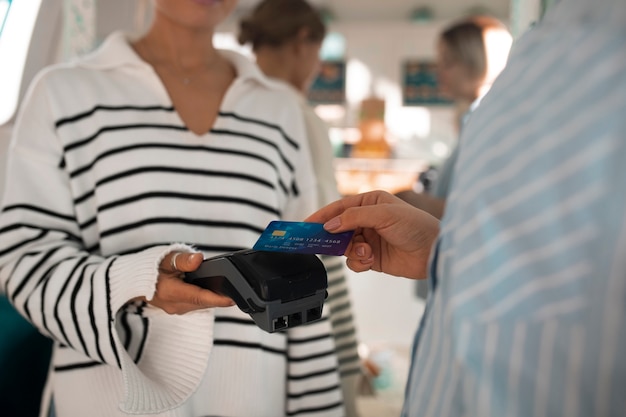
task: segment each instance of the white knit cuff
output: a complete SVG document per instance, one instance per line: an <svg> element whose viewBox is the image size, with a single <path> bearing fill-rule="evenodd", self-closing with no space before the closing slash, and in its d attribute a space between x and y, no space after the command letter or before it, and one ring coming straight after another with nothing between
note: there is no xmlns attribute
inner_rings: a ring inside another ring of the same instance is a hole
<svg viewBox="0 0 626 417"><path fill-rule="evenodd" d="M140 362L136 364L125 350L116 333L112 334L120 357L124 387L124 398L120 406L121 410L130 414L157 414L177 407L190 397L200 384L205 371L212 346L213 336L213 309L205 309L181 315L171 315L158 308L148 306L144 316L149 320L147 337ZM114 261L110 269L111 289L111 305L114 313L131 299L142 296L151 299L155 292L159 265L166 255L173 251L194 252L193 248L182 243L148 249L136 254L121 256Z"/></svg>

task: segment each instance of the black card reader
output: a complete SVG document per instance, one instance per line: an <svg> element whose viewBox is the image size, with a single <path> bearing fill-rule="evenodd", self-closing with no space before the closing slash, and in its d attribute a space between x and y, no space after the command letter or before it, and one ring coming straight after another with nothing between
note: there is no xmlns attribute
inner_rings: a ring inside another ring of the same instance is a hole
<svg viewBox="0 0 626 417"><path fill-rule="evenodd" d="M316 255L262 251L247 249L206 259L196 271L186 273L184 281L232 298L242 311L250 315L259 328L271 333L321 319L324 300L327 296L327 275L324 265Z"/></svg>

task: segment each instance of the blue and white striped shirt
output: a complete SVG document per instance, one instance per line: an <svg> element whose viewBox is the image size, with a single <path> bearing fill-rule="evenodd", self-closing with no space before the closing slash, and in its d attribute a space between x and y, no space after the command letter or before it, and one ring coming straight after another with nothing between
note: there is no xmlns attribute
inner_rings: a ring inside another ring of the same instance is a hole
<svg viewBox="0 0 626 417"><path fill-rule="evenodd" d="M430 301L429 311L413 360L404 412L404 416L552 417L626 416L626 2L622 0L562 0L533 30L520 39L511 54L508 65L463 131L460 153L431 271L438 277L438 285Z"/></svg>

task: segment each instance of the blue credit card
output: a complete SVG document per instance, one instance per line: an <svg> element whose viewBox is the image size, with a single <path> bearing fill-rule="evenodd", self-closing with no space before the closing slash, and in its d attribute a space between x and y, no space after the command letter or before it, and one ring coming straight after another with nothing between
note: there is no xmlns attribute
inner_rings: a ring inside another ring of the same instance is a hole
<svg viewBox="0 0 626 417"><path fill-rule="evenodd" d="M318 223L281 221L272 221L263 232L252 249L267 251L288 252L306 254L319 254L339 256L343 255L351 239L354 232L350 231L339 233L329 233L323 229L323 224Z"/></svg>

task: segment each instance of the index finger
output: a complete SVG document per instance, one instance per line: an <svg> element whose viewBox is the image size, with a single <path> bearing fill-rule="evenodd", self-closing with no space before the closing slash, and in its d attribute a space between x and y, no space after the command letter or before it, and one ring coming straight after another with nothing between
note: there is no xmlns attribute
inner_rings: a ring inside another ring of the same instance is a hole
<svg viewBox="0 0 626 417"><path fill-rule="evenodd" d="M345 211L349 206L347 206L345 201L342 199L329 204L323 207L306 218L304 221L305 222L325 223L329 220L339 215Z"/></svg>
<svg viewBox="0 0 626 417"><path fill-rule="evenodd" d="M325 223L329 220L341 214L346 210L352 207L358 207L401 201L400 199L384 191L378 190L345 197L341 199L329 204L310 215L303 221L308 222Z"/></svg>
<svg viewBox="0 0 626 417"><path fill-rule="evenodd" d="M182 282L185 287L181 287L182 292L180 293L182 301L192 305L207 307L227 307L232 306L236 303L231 298L197 286L192 284Z"/></svg>

